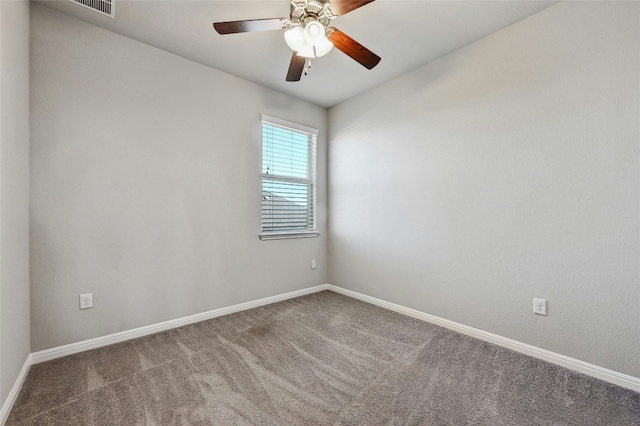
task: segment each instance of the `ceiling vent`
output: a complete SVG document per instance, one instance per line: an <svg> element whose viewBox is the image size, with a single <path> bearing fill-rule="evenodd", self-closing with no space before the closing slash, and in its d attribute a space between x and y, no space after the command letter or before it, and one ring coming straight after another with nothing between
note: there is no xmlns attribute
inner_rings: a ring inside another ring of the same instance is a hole
<svg viewBox="0 0 640 426"><path fill-rule="evenodd" d="M114 0L68 0L93 10L102 14L114 18Z"/></svg>

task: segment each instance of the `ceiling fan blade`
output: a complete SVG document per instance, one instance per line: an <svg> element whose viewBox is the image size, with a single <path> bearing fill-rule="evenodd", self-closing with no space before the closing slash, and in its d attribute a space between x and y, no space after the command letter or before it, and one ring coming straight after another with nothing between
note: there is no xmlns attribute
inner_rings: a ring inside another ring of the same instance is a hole
<svg viewBox="0 0 640 426"><path fill-rule="evenodd" d="M375 0L331 0L329 8L335 16L341 16L374 1Z"/></svg>
<svg viewBox="0 0 640 426"><path fill-rule="evenodd" d="M261 19L236 21L216 22L213 25L216 31L220 34L229 34L260 31L279 30L289 27L289 21L285 18L273 18L271 19Z"/></svg>
<svg viewBox="0 0 640 426"><path fill-rule="evenodd" d="M327 37L335 47L368 69L372 69L380 62L381 58L344 33L337 29L333 28L329 28Z"/></svg>
<svg viewBox="0 0 640 426"><path fill-rule="evenodd" d="M306 62L306 58L297 55L297 52L293 52L293 53L288 71L286 81L300 81L304 68Z"/></svg>

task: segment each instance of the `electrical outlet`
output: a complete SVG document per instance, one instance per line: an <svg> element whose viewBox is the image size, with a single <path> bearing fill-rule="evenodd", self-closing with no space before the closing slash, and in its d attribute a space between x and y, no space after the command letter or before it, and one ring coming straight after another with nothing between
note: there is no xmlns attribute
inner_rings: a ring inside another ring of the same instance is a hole
<svg viewBox="0 0 640 426"><path fill-rule="evenodd" d="M311 260L311 269L316 269L317 267L316 260L314 259L315 260Z"/></svg>
<svg viewBox="0 0 640 426"><path fill-rule="evenodd" d="M547 301L543 299L534 298L533 308L533 312L536 314L541 315L547 315L546 311L546 307Z"/></svg>
<svg viewBox="0 0 640 426"><path fill-rule="evenodd" d="M79 298L80 298L80 310L92 308L92 293L87 293L89 294L81 294Z"/></svg>

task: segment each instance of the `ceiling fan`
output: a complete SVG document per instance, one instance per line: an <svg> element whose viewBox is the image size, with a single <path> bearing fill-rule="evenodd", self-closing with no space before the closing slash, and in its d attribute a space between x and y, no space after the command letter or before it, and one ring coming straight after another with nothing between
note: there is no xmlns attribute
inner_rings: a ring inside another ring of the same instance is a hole
<svg viewBox="0 0 640 426"><path fill-rule="evenodd" d="M374 1L375 0L291 0L289 18L258 19L221 22L216 22L212 25L219 34L231 34L247 32L275 30L286 30L284 36L286 42L293 52L287 75L285 81L300 81L308 59L325 56L334 46L341 51L368 69L372 69L380 62L381 58L341 31L334 27L329 27L330 21Z"/></svg>

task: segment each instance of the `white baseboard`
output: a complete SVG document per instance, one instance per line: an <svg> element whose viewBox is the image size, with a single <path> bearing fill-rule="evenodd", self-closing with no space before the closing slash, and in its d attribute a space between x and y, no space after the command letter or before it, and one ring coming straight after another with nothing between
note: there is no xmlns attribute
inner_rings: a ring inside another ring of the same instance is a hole
<svg viewBox="0 0 640 426"><path fill-rule="evenodd" d="M80 352L105 346L167 330L210 319L225 315L258 307L325 290L327 289L328 284L324 284L312 287L235 305L163 322L78 342L36 352L31 354L32 362L35 364Z"/></svg>
<svg viewBox="0 0 640 426"><path fill-rule="evenodd" d="M29 354L10 392L0 410L0 425L4 425L7 420L13 406L16 400L20 390L26 378L28 372L32 364L32 358L31 354Z"/></svg>
<svg viewBox="0 0 640 426"><path fill-rule="evenodd" d="M640 393L640 378L634 377L553 352L488 332L461 324L399 305L336 286L327 284L327 289L356 299L440 326L485 341L567 368L635 391Z"/></svg>
<svg viewBox="0 0 640 426"><path fill-rule="evenodd" d="M121 332L49 349L30 354L0 413L0 426L6 420L31 365L80 352L132 339L194 323L225 315L250 309L326 290L330 290L350 297L431 323L549 362L635 391L640 393L640 378L634 377L517 341L409 308L329 284L323 284L317 286L239 304Z"/></svg>

